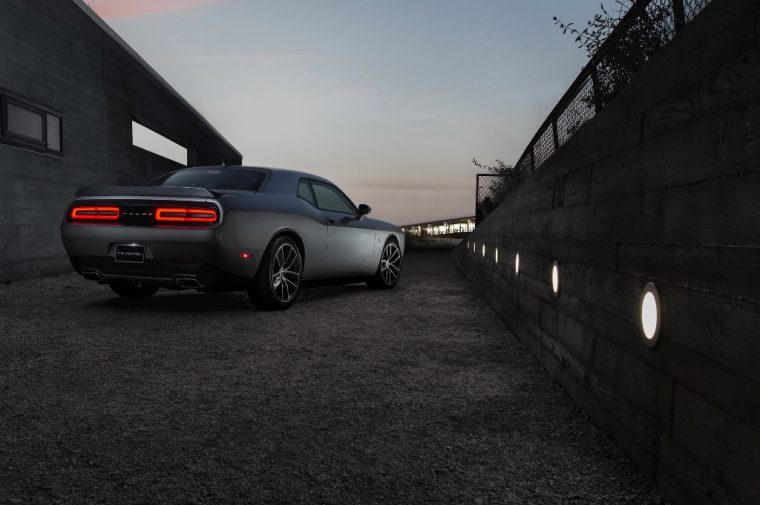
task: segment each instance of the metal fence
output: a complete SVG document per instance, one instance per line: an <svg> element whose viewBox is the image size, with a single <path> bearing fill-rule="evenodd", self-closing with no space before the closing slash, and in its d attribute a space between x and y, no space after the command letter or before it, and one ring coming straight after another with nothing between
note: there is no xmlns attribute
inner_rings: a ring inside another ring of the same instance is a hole
<svg viewBox="0 0 760 505"><path fill-rule="evenodd" d="M504 196L504 184L507 176L492 174L477 174L476 179L476 205L475 226L479 223L492 211L500 204Z"/></svg>
<svg viewBox="0 0 760 505"><path fill-rule="evenodd" d="M515 165L523 174L536 170L556 151L572 137L582 124L595 116L597 112L604 108L617 93L633 80L640 67L650 59L652 55L670 41L683 27L697 16L713 0L637 0L581 72L540 127ZM620 62L621 51L626 51L626 60L624 66Z"/></svg>
<svg viewBox="0 0 760 505"><path fill-rule="evenodd" d="M540 127L514 166L520 173L525 175L536 170L555 152L570 139L585 122L591 119L611 101L618 93L634 80L639 69L658 51L674 38L676 34L714 0L636 0L565 93ZM476 225L500 204L507 192L503 190L503 176L491 174L477 174L476 185Z"/></svg>

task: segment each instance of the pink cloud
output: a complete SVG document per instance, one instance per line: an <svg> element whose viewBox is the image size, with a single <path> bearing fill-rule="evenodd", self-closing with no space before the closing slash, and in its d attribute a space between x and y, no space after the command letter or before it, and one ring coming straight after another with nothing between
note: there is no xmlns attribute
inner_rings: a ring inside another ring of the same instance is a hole
<svg viewBox="0 0 760 505"><path fill-rule="evenodd" d="M102 19L117 19L132 18L156 15L184 10L219 3L226 0L131 0L127 1L123 0L92 0L87 2Z"/></svg>

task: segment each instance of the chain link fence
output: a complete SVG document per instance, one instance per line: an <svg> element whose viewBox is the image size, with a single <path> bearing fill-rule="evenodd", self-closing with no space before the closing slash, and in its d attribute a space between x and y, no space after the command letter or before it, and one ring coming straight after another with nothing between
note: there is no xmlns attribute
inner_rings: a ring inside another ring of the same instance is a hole
<svg viewBox="0 0 760 505"><path fill-rule="evenodd" d="M539 129L515 165L523 174L536 170L555 152L572 137L583 124L592 118L634 79L639 70L652 56L669 42L684 26L695 18L713 0L637 0L563 96ZM478 193L478 207L482 197Z"/></svg>
<svg viewBox="0 0 760 505"><path fill-rule="evenodd" d="M673 39L678 32L706 8L714 0L636 0L632 6L569 88L543 123L515 165L515 169L521 174L527 174L536 170L563 145L570 140L584 123L591 119L601 110L623 89L634 80L641 67L657 52ZM502 202L507 193L504 176L493 174L477 174L476 187L476 225Z"/></svg>
<svg viewBox="0 0 760 505"><path fill-rule="evenodd" d="M477 174L476 179L476 207L475 224L476 226L502 202L505 196L506 192L505 184L507 180L507 176L492 174Z"/></svg>
<svg viewBox="0 0 760 505"><path fill-rule="evenodd" d="M687 23L694 19L712 0L684 0L684 19L686 23Z"/></svg>

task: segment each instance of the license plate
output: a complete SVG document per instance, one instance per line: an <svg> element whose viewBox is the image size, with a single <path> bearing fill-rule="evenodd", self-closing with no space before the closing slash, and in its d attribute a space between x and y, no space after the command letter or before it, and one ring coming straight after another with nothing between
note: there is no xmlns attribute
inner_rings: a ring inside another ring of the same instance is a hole
<svg viewBox="0 0 760 505"><path fill-rule="evenodd" d="M116 262L131 263L143 263L145 254L145 246L136 244L116 245L115 260Z"/></svg>

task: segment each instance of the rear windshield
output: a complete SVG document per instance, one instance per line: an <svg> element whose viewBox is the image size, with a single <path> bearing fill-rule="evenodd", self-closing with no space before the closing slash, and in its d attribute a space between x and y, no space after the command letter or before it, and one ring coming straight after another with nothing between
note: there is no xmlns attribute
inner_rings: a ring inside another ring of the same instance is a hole
<svg viewBox="0 0 760 505"><path fill-rule="evenodd" d="M196 168L174 172L160 177L148 183L147 186L166 186L195 187L209 189L258 191L265 178L265 172L259 170L234 168L212 168L204 169Z"/></svg>

